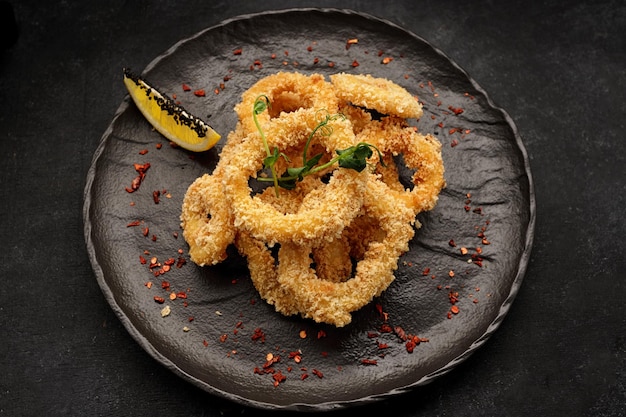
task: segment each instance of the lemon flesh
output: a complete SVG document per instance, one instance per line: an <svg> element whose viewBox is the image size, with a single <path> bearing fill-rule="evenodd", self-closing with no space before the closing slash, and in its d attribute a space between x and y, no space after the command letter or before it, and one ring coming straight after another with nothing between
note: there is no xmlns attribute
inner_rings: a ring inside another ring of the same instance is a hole
<svg viewBox="0 0 626 417"><path fill-rule="evenodd" d="M155 129L169 140L190 151L197 152L205 151L211 148L220 140L221 136L206 123L197 117L189 113L181 106L176 104L173 100L150 85L146 81L134 74L128 69L124 69L124 83L132 99L142 114Z"/></svg>

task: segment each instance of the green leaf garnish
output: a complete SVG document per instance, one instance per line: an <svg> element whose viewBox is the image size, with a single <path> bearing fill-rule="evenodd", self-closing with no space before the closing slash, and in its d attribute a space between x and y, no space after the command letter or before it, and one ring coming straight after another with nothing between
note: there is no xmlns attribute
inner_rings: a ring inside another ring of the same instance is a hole
<svg viewBox="0 0 626 417"><path fill-rule="evenodd" d="M312 131L308 137L303 150L303 167L290 167L278 178L275 165L279 158L284 157L289 163L289 158L277 148L271 151L264 133L256 117L271 106L268 96L261 95L254 101L253 112L253 118L262 140L267 155L263 162L264 167L271 171L271 178L258 178L259 181L273 181L276 194L279 197L279 187L290 190L296 188L297 182L302 181L304 177L321 171L330 167L336 163L343 168L351 169L361 172L367 167L367 161L373 154L374 149L378 152L380 163L385 166L381 152L373 145L363 142L343 150L336 150L337 155L329 161L321 165L317 165L323 156L322 152L308 159L307 153L314 135L319 132L321 135L328 136L332 135L332 127L329 123L340 118L345 119L344 114L337 114L331 115L325 112L321 120Z"/></svg>

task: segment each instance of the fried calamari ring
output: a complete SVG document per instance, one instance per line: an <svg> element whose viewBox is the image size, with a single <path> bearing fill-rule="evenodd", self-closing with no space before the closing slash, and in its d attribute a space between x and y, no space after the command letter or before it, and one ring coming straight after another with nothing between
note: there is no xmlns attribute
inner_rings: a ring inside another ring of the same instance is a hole
<svg viewBox="0 0 626 417"><path fill-rule="evenodd" d="M235 106L235 110L241 122L246 133L254 132L257 128L252 116L255 101L260 96L265 96L269 99L270 105L268 111L258 115L259 122L265 129L269 122L284 112L289 113L302 108L318 110L324 109L330 113L336 113L338 108L338 101L331 84L325 80L323 75L318 74L306 75L299 73L280 72L262 78L242 94L242 100Z"/></svg>
<svg viewBox="0 0 626 417"><path fill-rule="evenodd" d="M413 224L414 214L405 205L396 201L389 193L386 184L376 180L369 180L364 207L367 214L377 219L381 229L385 232L383 240L370 242L362 260L358 261L354 276L343 283L320 279L311 265L311 246L300 246L292 242L282 243L278 253L278 281L294 298L300 314L304 317L341 327L350 323L352 319L351 313L371 302L373 298L380 295L394 281L399 256L408 250L408 243L414 234Z"/></svg>
<svg viewBox="0 0 626 417"><path fill-rule="evenodd" d="M243 140L242 132L239 128L229 134L228 139L220 155L220 161L211 175L205 174L194 181L188 188L183 199L182 210L180 218L184 237L189 246L190 259L199 266L214 265L226 259L227 255L226 250L233 241L235 236L234 217L224 195L222 180L223 176L223 167L228 164L238 144Z"/></svg>
<svg viewBox="0 0 626 417"><path fill-rule="evenodd" d="M189 187L184 198L181 219L181 225L183 229L183 235L189 246L189 254L192 261L200 266L209 265L214 265L227 258L226 249L234 240L235 232L229 206L224 204L223 189L220 177L205 174L197 179Z"/></svg>
<svg viewBox="0 0 626 417"><path fill-rule="evenodd" d="M334 240L322 242L319 246L312 249L312 258L315 263L315 270L319 279L335 282L343 282L350 278L352 271L352 259L350 255L350 245L348 237L344 234Z"/></svg>
<svg viewBox="0 0 626 417"><path fill-rule="evenodd" d="M409 93L406 89L391 81L383 78L377 78L368 74L362 75L341 73L330 75L331 82L335 88L335 93L337 97L356 106L372 109L386 115L393 115L405 118L412 118L419 119L423 113L422 106L414 96Z"/></svg>
<svg viewBox="0 0 626 417"><path fill-rule="evenodd" d="M410 190L399 191L398 186L391 183L393 176L382 167L376 167L383 175L389 183L392 193L414 211L415 215L423 211L431 210L436 205L440 191L445 187L446 183L444 175L445 171L441 151L441 143L431 135L424 135L419 133L403 119L395 117L386 117L378 121L374 121L358 135L358 140L374 144L385 156L385 163L389 162L388 169L394 169L389 156L402 155L406 167L414 171L411 180L414 187Z"/></svg>
<svg viewBox="0 0 626 417"><path fill-rule="evenodd" d="M311 242L339 237L343 228L359 213L367 180L367 173L346 169L334 169L325 187L313 190L305 196L296 213L282 213L251 194L248 178L255 176L262 166L266 155L258 134L252 133L238 147L238 151L225 169L224 191L235 216L235 227L248 231L256 238L266 242L271 246L282 241ZM317 122L306 115L310 113L306 108L289 113L285 113L272 121L267 130L268 141L275 137L272 147L278 142L279 150L298 142L303 144ZM343 119L338 119L328 123L332 128L332 136L316 135L316 140L325 147L329 153L352 146L355 138L349 122Z"/></svg>
<svg viewBox="0 0 626 417"><path fill-rule="evenodd" d="M272 251L267 247L266 243L253 237L245 231L241 231L236 234L235 242L240 254L247 259L248 266L252 282L260 297L265 300L268 304L273 305L276 311L287 316L297 314L298 310L293 297L277 280L277 269Z"/></svg>

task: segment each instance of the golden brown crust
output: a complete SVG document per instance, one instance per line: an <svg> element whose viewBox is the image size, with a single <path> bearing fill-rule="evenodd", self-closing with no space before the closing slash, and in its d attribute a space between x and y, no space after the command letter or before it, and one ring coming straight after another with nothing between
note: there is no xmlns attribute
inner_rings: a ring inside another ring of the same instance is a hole
<svg viewBox="0 0 626 417"><path fill-rule="evenodd" d="M303 317L341 327L351 322L352 313L370 302L391 284L400 258L419 225L415 215L435 207L439 193L445 184L441 145L433 136L420 134L406 122L407 117L421 117L421 106L406 90L388 80L343 74L332 76L333 85L318 74L278 73L260 80L243 94L241 102L235 108L239 118L238 127L229 135L214 173L198 178L186 191L181 218L184 236L189 244L191 259L200 265L212 265L225 258L226 246L233 243L247 260L252 282L262 298L283 315L299 314ZM304 144L325 116L339 112L344 116L330 119L324 131L320 130L312 136L307 158L320 153L322 163L329 161L340 151L362 142L377 147L383 160L376 151L368 161L369 167L361 172L332 165L299 181L293 190L280 189L279 193L271 186L255 193L248 182L261 173L267 151L252 116L253 103L261 94L268 97L271 110L260 113L258 118L270 149L278 148L285 156L276 162L277 172L282 173L290 166L302 166ZM406 189L400 181L394 156L402 155L407 168L414 171L412 189ZM389 116L376 120L364 108L374 109Z"/></svg>

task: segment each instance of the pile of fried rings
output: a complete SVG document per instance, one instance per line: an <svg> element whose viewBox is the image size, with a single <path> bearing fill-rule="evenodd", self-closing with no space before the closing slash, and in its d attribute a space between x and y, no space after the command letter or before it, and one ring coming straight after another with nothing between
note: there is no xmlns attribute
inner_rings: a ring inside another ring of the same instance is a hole
<svg viewBox="0 0 626 417"><path fill-rule="evenodd" d="M226 258L227 249L232 243L247 260L252 282L262 298L285 316L297 315L342 328L352 321L352 313L368 304L392 283L400 256L407 251L409 242L420 225L416 218L419 213L433 209L445 184L441 145L432 135L419 133L408 121L422 117L422 105L406 90L388 79L342 73L330 75L328 82L322 74L307 75L295 72L279 72L261 79L241 95L243 100L234 107L238 117L236 129L229 134L214 171L198 178L188 187L182 207L181 224L191 260L201 266L217 264ZM253 190L251 183L263 175L263 163L267 153L253 115L254 102L261 96L266 97L270 105L257 119L271 149L277 148L290 159L280 158L276 165L279 175L289 166L301 166L303 145L324 114L338 114L322 132L318 132L311 138L310 153L323 153L321 163L334 157L338 151L365 141L378 149L368 161L368 167L360 172L335 165L313 175L306 176L291 190L268 187ZM412 174L410 187L403 186L398 171L401 161Z"/></svg>

